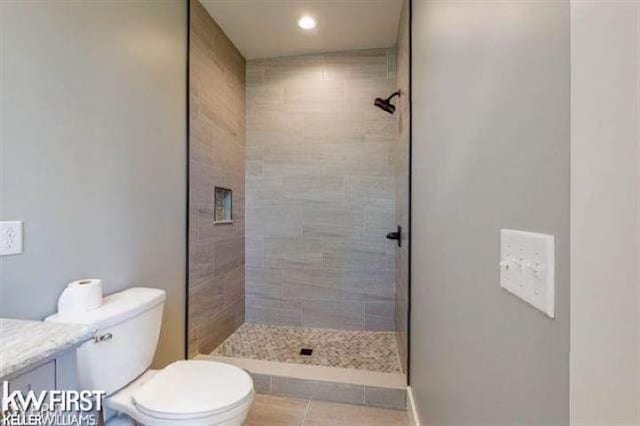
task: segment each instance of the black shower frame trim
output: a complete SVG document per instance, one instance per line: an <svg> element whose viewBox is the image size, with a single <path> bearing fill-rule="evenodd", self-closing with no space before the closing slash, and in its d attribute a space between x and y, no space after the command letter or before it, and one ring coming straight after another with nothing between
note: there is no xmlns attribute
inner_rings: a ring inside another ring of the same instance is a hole
<svg viewBox="0 0 640 426"><path fill-rule="evenodd" d="M184 359L188 359L189 329L189 241L190 219L190 95L190 31L191 15L190 0L185 0L186 14L186 87L185 99L186 121L186 200L185 222L186 224L185 235L185 248L186 252L185 261L185 310L184 333Z"/></svg>
<svg viewBox="0 0 640 426"><path fill-rule="evenodd" d="M411 236L413 228L412 201L412 191L413 183L412 178L413 162L412 158L413 146L413 86L412 80L413 58L412 38L413 18L413 0L408 0L409 42L408 41L409 68L408 96L409 114L409 157L408 161L409 165L408 169L408 220L409 224L408 235L408 255L407 302L407 351L406 355L407 369L407 386L411 386L411 322L412 300L411 294L412 284L412 256L413 240Z"/></svg>

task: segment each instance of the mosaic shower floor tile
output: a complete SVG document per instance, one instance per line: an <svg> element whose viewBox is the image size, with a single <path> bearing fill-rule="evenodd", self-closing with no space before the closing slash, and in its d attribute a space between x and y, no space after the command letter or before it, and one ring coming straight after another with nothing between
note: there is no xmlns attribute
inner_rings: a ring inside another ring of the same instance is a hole
<svg viewBox="0 0 640 426"><path fill-rule="evenodd" d="M212 355L314 365L327 366L393 373L402 373L394 332L354 331L320 329L245 323L233 334L217 348L213 351ZM309 356L299 354L302 349L311 349L313 353Z"/></svg>

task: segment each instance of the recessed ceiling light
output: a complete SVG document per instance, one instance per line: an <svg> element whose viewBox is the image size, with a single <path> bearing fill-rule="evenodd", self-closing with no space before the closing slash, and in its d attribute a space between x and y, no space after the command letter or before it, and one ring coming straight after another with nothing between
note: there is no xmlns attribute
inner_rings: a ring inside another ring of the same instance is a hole
<svg viewBox="0 0 640 426"><path fill-rule="evenodd" d="M317 23L317 19L312 16L308 15L304 15L299 18L298 22L298 26L303 29L306 30L310 30L316 27Z"/></svg>

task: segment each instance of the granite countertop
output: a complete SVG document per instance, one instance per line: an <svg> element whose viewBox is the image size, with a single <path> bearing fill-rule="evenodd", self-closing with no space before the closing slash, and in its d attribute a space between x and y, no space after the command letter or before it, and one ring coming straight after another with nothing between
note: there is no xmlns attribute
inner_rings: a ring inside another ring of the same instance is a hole
<svg viewBox="0 0 640 426"><path fill-rule="evenodd" d="M0 378L7 376L52 357L57 354L91 339L95 331L90 326L82 325L0 318Z"/></svg>

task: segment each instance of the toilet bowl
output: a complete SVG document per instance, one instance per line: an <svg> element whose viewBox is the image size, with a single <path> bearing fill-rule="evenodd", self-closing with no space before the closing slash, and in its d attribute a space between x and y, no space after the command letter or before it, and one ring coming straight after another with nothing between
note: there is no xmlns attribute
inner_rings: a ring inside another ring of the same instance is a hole
<svg viewBox="0 0 640 426"><path fill-rule="evenodd" d="M202 360L177 361L160 370L149 370L159 336L165 295L163 290L145 288L133 288L104 298L102 307L86 312L52 315L46 321L91 325L97 330L96 337L79 348L77 352L77 370L80 389L106 391L105 409L107 423L111 426L133 424L153 426L240 426L244 422L253 400L253 382L249 374L238 367L218 362Z"/></svg>
<svg viewBox="0 0 640 426"><path fill-rule="evenodd" d="M190 426L208 426L212 425L239 426L245 419L253 399L253 388L251 377L244 371L231 365L210 361L179 361L161 370L149 370L136 380L106 400L105 406L119 413L125 414L141 424L157 426L181 425ZM114 417L114 423L106 422L111 426L123 421Z"/></svg>

